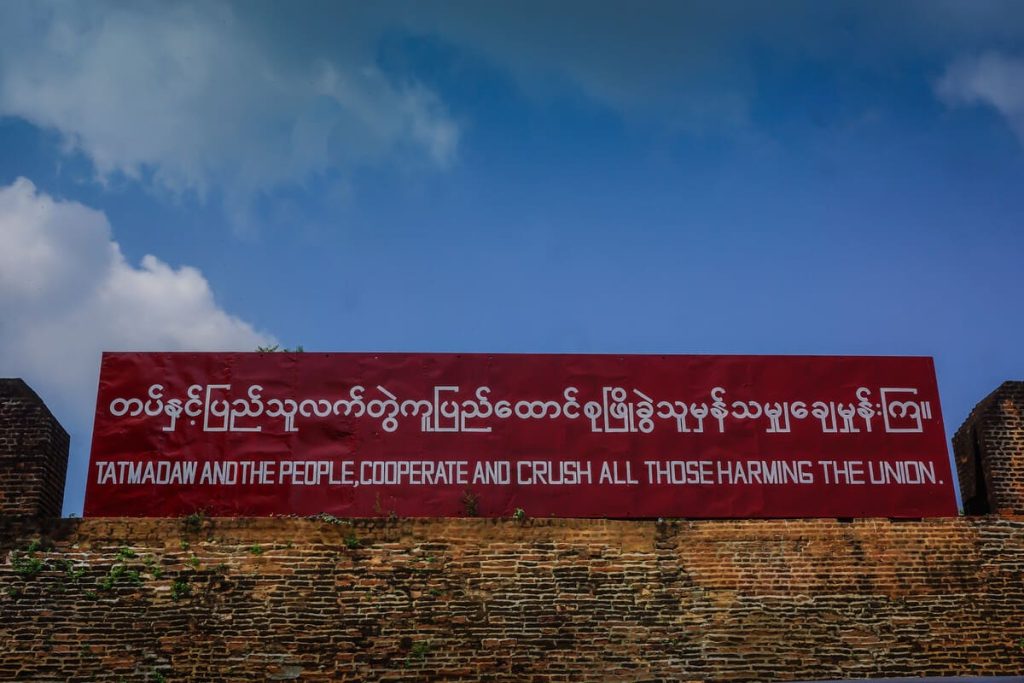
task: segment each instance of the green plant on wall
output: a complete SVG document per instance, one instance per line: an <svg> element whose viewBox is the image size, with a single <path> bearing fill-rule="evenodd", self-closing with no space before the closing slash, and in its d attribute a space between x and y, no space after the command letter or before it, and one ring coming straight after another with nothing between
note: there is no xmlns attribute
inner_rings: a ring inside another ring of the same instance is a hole
<svg viewBox="0 0 1024 683"><path fill-rule="evenodd" d="M115 555L115 562L111 567L107 575L99 581L98 588L104 591L109 591L118 585L125 584L137 586L143 583L141 569L151 567L145 560L139 561L137 552L131 548L126 546L120 548ZM138 562L142 563L142 567L137 566ZM136 566L130 566L135 560Z"/></svg>
<svg viewBox="0 0 1024 683"><path fill-rule="evenodd" d="M19 553L12 558L12 568L17 575L24 579L30 578L41 571L45 566L45 562L39 558L32 556Z"/></svg>
<svg viewBox="0 0 1024 683"><path fill-rule="evenodd" d="M404 667L408 667L417 662L424 660L431 650L431 644L427 641L417 641L419 642L412 643L409 652L409 654L404 663Z"/></svg>
<svg viewBox="0 0 1024 683"><path fill-rule="evenodd" d="M199 510L183 517L182 518L182 528L187 533L197 533L201 531L208 518L205 511Z"/></svg>
<svg viewBox="0 0 1024 683"><path fill-rule="evenodd" d="M59 561L61 567L64 569L67 580L75 584L77 584L85 573L88 567L85 565L77 565L70 560L65 559Z"/></svg>
<svg viewBox="0 0 1024 683"><path fill-rule="evenodd" d="M162 577L163 571L162 567L154 557L150 556L144 559L143 563L147 570L154 579L158 579Z"/></svg>
<svg viewBox="0 0 1024 683"><path fill-rule="evenodd" d="M189 597L192 592L191 587L187 580L183 578L180 578L173 581L171 587L171 598L176 601Z"/></svg>
<svg viewBox="0 0 1024 683"><path fill-rule="evenodd" d="M41 571L46 567L46 562L36 556L36 552L40 549L40 541L32 541L27 547L25 551L13 551L11 559L12 570L20 577L24 579L31 578Z"/></svg>

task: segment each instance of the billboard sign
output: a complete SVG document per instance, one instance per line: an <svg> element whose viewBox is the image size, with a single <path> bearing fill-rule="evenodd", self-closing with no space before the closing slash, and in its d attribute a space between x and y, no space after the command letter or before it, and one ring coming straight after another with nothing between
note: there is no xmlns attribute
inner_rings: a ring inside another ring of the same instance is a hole
<svg viewBox="0 0 1024 683"><path fill-rule="evenodd" d="M731 356L336 353L108 353L103 355L85 507L88 516L172 516L203 510L212 515L331 514L338 516L507 516L522 508L528 516L643 518L854 517L918 517L957 514L932 359L916 357Z"/></svg>

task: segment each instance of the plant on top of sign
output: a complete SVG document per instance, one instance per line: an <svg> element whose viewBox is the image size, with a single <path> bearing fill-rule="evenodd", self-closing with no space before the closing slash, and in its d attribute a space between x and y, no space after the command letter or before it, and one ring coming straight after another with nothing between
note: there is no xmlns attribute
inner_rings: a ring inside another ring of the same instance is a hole
<svg viewBox="0 0 1024 683"><path fill-rule="evenodd" d="M298 345L293 349L289 349L286 347L282 347L278 344L272 344L274 345L261 346L257 346L256 351L262 353L282 352L289 353L301 353L305 351L302 345Z"/></svg>

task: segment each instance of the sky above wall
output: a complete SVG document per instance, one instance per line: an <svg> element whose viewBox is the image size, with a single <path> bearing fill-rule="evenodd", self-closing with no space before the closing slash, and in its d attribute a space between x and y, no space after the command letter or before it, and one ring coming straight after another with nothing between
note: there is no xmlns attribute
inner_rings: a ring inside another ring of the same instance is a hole
<svg viewBox="0 0 1024 683"><path fill-rule="evenodd" d="M1001 380L1024 377L1020 340L1024 337L1024 6L1017 2L428 3L58 3L11 0L0 4L0 376L24 376L73 434L65 513L80 513L101 350L246 350L272 343L329 351L873 354L934 356L948 432Z"/></svg>

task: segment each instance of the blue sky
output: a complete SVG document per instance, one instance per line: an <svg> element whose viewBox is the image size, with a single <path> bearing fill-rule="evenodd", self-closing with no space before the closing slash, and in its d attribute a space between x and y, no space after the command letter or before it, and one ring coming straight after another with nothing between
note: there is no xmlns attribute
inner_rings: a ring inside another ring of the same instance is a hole
<svg viewBox="0 0 1024 683"><path fill-rule="evenodd" d="M312 350L934 355L948 432L1001 380L1021 378L1024 145L1024 8L1018 2L911 3L203 3L5 2L0 7L0 313L0 376L23 376L49 403L74 437L65 513L80 512L100 350L124 349L250 349L261 343L301 344Z"/></svg>

